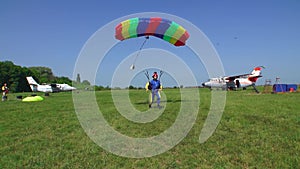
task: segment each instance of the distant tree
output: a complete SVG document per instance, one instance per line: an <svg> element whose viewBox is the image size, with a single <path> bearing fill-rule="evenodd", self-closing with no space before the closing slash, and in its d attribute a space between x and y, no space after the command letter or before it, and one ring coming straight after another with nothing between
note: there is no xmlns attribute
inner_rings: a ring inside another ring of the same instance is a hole
<svg viewBox="0 0 300 169"><path fill-rule="evenodd" d="M96 86L94 87L95 91L99 91L104 90L104 87L102 86Z"/></svg>
<svg viewBox="0 0 300 169"><path fill-rule="evenodd" d="M28 83L26 78L27 76L31 76L32 74L32 72L26 67L21 68L23 69L21 73L19 75L20 77L18 89L18 92L26 92L31 91L31 89Z"/></svg>
<svg viewBox="0 0 300 169"><path fill-rule="evenodd" d="M8 83L10 76L10 72L13 68L15 65L14 66L13 62L9 61L3 61L5 62L0 62L0 82L2 86L4 82L5 83Z"/></svg>
<svg viewBox="0 0 300 169"><path fill-rule="evenodd" d="M56 77L54 81L52 82L55 83L62 83L72 85L72 81L67 77Z"/></svg>
<svg viewBox="0 0 300 169"><path fill-rule="evenodd" d="M127 88L131 89L135 89L135 87L131 85Z"/></svg>
<svg viewBox="0 0 300 169"><path fill-rule="evenodd" d="M53 74L52 70L50 68L46 67L43 67L39 66L37 67L29 67L29 68L34 74L34 75L36 78L39 84L40 83L45 83L54 82L55 80L55 76Z"/></svg>
<svg viewBox="0 0 300 169"><path fill-rule="evenodd" d="M30 70L25 67L18 66L13 64L13 62L9 61L3 61L5 62L0 62L0 80L1 86L3 83L7 83L9 88L11 92L17 92L30 91L30 88L25 77L31 75L32 73Z"/></svg>
<svg viewBox="0 0 300 169"><path fill-rule="evenodd" d="M87 80L83 80L82 83L84 85L90 85L90 82Z"/></svg>

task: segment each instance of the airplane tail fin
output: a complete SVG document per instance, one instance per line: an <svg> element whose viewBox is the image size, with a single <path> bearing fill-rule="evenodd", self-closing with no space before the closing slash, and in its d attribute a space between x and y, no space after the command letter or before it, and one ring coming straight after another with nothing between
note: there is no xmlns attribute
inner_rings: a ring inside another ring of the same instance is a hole
<svg viewBox="0 0 300 169"><path fill-rule="evenodd" d="M249 80L253 82L256 82L258 78L262 77L261 72L262 68L265 68L262 66L258 66L260 67L255 67L249 76Z"/></svg>
<svg viewBox="0 0 300 169"><path fill-rule="evenodd" d="M31 90L35 92L36 90L37 92L37 87L39 84L30 76L31 77L26 77L27 80L29 85L30 85Z"/></svg>

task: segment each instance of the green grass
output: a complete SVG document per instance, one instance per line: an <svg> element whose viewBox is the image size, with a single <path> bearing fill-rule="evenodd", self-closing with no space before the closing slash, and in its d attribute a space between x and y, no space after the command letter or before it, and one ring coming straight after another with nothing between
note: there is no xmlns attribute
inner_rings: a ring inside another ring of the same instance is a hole
<svg viewBox="0 0 300 169"><path fill-rule="evenodd" d="M255 94L252 90L227 92L226 107L220 123L215 132L205 143L199 145L199 136L210 107L210 91L206 89L200 89L200 108L196 122L190 132L180 143L170 150L162 154L149 158L129 158L117 156L106 151L93 142L83 130L74 110L71 93L54 93L41 102L24 103L16 99L16 95L30 95L30 93L24 93L10 94L8 102L0 102L0 168L299 168L300 160L300 93L274 94ZM151 123L137 123L129 121L117 112L109 91L96 92L98 104L105 118L112 127L121 133L134 137L147 137L157 135L172 125L176 118L182 101L178 89L165 89L164 93L168 98L161 103L166 107L162 115ZM140 111L146 111L148 94L141 90L130 90L130 99L134 107Z"/></svg>

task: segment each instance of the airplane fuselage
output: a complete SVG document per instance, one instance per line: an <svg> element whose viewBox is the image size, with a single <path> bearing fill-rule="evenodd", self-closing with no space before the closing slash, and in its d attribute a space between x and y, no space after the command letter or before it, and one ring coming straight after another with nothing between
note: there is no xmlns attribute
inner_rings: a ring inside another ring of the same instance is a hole
<svg viewBox="0 0 300 169"><path fill-rule="evenodd" d="M224 88L222 89L231 88L245 88L253 85L255 83L246 78L238 78L232 81L226 80L224 79L226 78L211 78L206 82L202 83L203 88L204 87L215 88Z"/></svg>
<svg viewBox="0 0 300 169"><path fill-rule="evenodd" d="M69 91L76 90L76 88L71 86L67 84L41 84L41 85L36 82L32 77L26 77L29 84L33 92L43 92L48 93L64 91Z"/></svg>
<svg viewBox="0 0 300 169"><path fill-rule="evenodd" d="M42 92L49 93L53 92L53 90L51 86L49 85L32 85L31 88L33 92L39 92L37 91Z"/></svg>

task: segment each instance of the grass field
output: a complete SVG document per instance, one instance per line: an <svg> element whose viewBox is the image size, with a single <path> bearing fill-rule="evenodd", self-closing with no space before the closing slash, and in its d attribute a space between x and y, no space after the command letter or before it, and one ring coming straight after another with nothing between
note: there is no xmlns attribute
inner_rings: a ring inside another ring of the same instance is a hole
<svg viewBox="0 0 300 169"><path fill-rule="evenodd" d="M186 137L173 148L166 152L150 158L129 158L118 156L106 151L92 141L83 130L74 110L72 98L72 93L53 93L43 101L26 103L16 99L17 95L27 96L32 93L18 93L9 95L9 101L0 103L0 146L0 168L300 168L300 93L272 94L256 94L251 90L227 92L226 106L221 120L214 134L203 144L199 144L199 136L210 107L210 91L206 89L200 89L200 109L195 123ZM114 105L110 91L104 91L96 92L97 101L105 118L114 129L124 134L134 137L147 137L156 135L162 132L173 124L180 108L181 100L178 89L167 89L163 91L167 98L161 102L166 107L161 116L153 122L143 124L131 122L118 113ZM130 100L137 110L144 111L148 110L147 99L148 95L142 90L130 90ZM42 96L42 93L37 93Z"/></svg>

